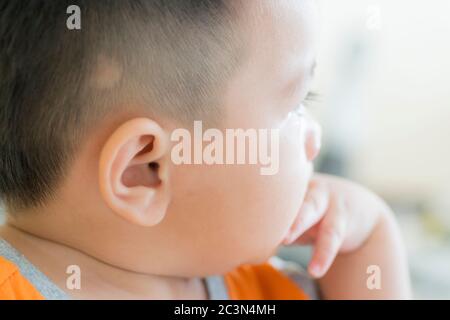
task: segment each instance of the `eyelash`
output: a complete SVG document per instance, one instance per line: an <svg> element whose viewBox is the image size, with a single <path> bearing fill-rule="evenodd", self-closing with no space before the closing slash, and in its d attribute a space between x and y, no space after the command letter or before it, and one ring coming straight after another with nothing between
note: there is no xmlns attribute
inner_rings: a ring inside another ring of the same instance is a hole
<svg viewBox="0 0 450 320"><path fill-rule="evenodd" d="M318 101L319 94L313 91L309 91L303 101L294 108L294 112L295 112L300 115L303 115L304 111L304 109L310 106L310 104L314 103Z"/></svg>
<svg viewBox="0 0 450 320"><path fill-rule="evenodd" d="M307 107L308 105L308 104L317 102L319 97L319 94L317 92L313 91L309 91L304 100L304 103Z"/></svg>

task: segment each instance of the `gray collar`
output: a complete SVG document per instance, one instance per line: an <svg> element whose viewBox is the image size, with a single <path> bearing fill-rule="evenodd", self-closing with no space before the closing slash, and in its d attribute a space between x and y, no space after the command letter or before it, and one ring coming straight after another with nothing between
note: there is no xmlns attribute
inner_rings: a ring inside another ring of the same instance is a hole
<svg viewBox="0 0 450 320"><path fill-rule="evenodd" d="M71 298L61 289L57 286L40 271L20 253L9 244L9 243L2 239L0 239L0 256L1 256L15 264L19 268L20 272L40 293L45 299L62 300L67 300Z"/></svg>

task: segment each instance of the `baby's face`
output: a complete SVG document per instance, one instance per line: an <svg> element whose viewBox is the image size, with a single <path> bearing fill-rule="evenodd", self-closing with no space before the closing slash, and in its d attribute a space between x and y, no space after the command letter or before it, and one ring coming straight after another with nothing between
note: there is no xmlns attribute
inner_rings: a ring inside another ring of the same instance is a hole
<svg viewBox="0 0 450 320"><path fill-rule="evenodd" d="M176 237L184 240L180 245L190 258L186 268L207 273L221 272L238 264L259 262L271 255L287 233L302 203L312 169L311 162L317 154L320 147L320 129L307 113L300 117L295 111L303 102L309 90L315 61L316 21L316 10L314 1L277 1L264 1L263 10L256 16L262 22L252 25L246 24L243 28L248 34L250 52L245 64L239 69L226 89L224 118L219 129L225 134L225 129L258 129L279 130L278 164L271 163L274 169L271 175L261 175L261 168L269 165L248 163L248 153L246 164L222 165L173 165L171 182L173 198L166 218L175 228ZM256 12L255 3L263 3L259 1L243 1L248 4L244 12ZM268 153L258 148L263 154ZM258 136L259 141L265 137Z"/></svg>

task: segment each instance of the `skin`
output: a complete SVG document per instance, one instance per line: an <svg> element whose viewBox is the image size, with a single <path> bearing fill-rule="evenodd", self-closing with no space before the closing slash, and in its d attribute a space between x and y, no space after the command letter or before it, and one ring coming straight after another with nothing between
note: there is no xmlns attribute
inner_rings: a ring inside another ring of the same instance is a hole
<svg viewBox="0 0 450 320"><path fill-rule="evenodd" d="M280 132L280 171L274 176L261 176L256 165L174 165L170 159L172 143L169 138L171 131L180 125L167 119L151 117L144 111L146 106L123 105L123 113L116 113L102 123L83 145L55 199L42 208L8 216L7 225L1 229L0 235L9 241L64 290L67 265L78 264L82 271L82 289L67 292L75 298L207 299L200 277L225 273L244 263L261 263L271 256L283 241L313 243L317 249L309 271L320 278L329 268L328 274L319 281L325 298L343 298L343 290L353 297L371 297L367 289L348 287L351 282L367 275L354 269L369 263L381 265L389 280L399 278L375 297L405 298L408 294L407 273L397 229L382 201L359 202L356 212L331 204L342 196L351 203L360 197L352 195L352 188L347 188L344 195L336 181L328 177L312 176L312 162L320 150L320 127L307 113L299 117L291 112L305 100L311 82L316 46L316 9L313 1L246 1L240 4L240 26L248 44L248 57L234 77L224 87L224 116L218 129L233 128L278 128ZM301 222L307 214L311 217L308 223ZM149 168L148 163L157 163L158 168ZM314 209L304 209L314 203ZM341 230L341 225L352 226Z"/></svg>

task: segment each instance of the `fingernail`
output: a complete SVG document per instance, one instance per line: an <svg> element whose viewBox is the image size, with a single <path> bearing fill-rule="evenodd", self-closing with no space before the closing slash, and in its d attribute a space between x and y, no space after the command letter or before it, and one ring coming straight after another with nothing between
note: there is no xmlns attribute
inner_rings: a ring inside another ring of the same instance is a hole
<svg viewBox="0 0 450 320"><path fill-rule="evenodd" d="M310 274L314 277L320 277L321 275L321 271L322 271L320 266L318 264L312 263L314 264L310 265L309 270Z"/></svg>
<svg viewBox="0 0 450 320"><path fill-rule="evenodd" d="M291 244L293 240L292 236L289 236L288 238L287 236L283 242L286 246L287 245Z"/></svg>

